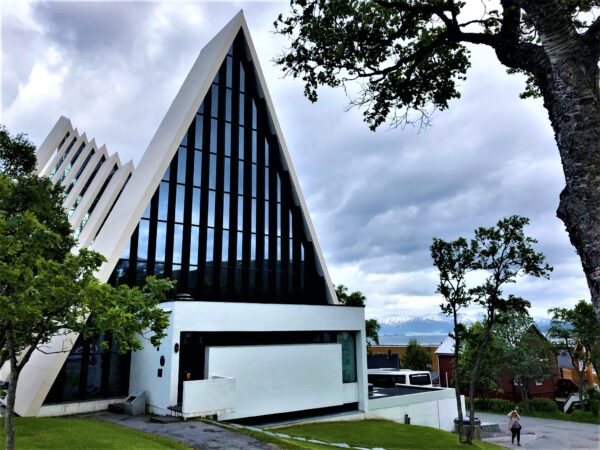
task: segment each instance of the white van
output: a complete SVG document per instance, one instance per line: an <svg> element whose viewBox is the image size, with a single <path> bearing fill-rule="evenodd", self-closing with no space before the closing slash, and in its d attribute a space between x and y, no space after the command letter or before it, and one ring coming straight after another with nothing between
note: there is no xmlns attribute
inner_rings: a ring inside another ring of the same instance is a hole
<svg viewBox="0 0 600 450"><path fill-rule="evenodd" d="M403 386L433 387L430 371L415 371L407 369L368 369L368 382L376 387L389 388L396 387L396 385Z"/></svg>

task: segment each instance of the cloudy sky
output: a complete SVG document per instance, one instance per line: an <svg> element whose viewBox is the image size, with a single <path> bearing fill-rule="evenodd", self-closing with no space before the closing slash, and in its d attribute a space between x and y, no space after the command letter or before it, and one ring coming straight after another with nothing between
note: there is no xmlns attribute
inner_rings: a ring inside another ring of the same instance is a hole
<svg viewBox="0 0 600 450"><path fill-rule="evenodd" d="M40 144L60 114L70 118L73 125L120 154L122 160L137 163L201 48L240 8L244 10L277 113L334 282L364 292L368 298L367 316L381 318L393 315L419 315L438 312L440 299L435 296L436 277L428 252L432 236L448 239L471 235L473 228L492 225L502 217L516 213L532 218L528 230L555 269L550 281L521 279L513 291L532 301L532 315L543 316L551 306L567 306L589 296L580 263L555 212L564 178L547 115L540 101L518 99L524 85L521 77L507 75L488 49L472 48L472 68L461 88L462 98L453 102L448 112L436 113L431 127L425 130L382 128L373 134L362 121L360 110L345 110L348 101L343 91L322 89L319 102L311 105L302 95L302 83L283 77L271 61L287 43L273 32L272 24L279 13L287 11L289 2L32 2L24 0L2 0L2 57L1 122L13 132L26 132L35 144Z"/></svg>

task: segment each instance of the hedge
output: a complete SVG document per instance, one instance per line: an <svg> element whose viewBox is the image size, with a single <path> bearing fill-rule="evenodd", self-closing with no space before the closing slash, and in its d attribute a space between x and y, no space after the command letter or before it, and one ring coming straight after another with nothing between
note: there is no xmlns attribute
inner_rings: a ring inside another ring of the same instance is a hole
<svg viewBox="0 0 600 450"><path fill-rule="evenodd" d="M523 403L515 403L509 400L492 398L475 398L475 406L476 410L483 411L497 412L498 413L507 414L517 407L521 411L525 410ZM543 412L553 412L558 410L556 403L552 400L547 398L534 398L529 400L530 411ZM466 398L466 407L469 408L469 398Z"/></svg>

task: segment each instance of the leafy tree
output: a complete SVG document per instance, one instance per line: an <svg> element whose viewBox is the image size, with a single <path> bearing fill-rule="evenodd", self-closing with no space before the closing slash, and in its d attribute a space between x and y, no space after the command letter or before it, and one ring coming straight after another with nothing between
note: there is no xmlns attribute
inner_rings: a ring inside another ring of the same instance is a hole
<svg viewBox="0 0 600 450"><path fill-rule="evenodd" d="M469 388L471 424L467 440L471 444L474 427L475 390L477 383L481 361L486 350L496 318L498 313L503 314L525 312L530 305L528 301L513 295L504 296L503 288L507 285L516 283L517 278L525 275L548 278L552 268L545 261L544 255L540 252L536 252L532 245L538 242L524 233L524 226L529 223L529 219L518 216L513 216L499 220L496 226L487 228L481 227L475 231L474 246L477 250L476 256L473 267L486 275L485 282L471 289L474 303L482 307L485 313L484 324L484 335L478 350L473 369Z"/></svg>
<svg viewBox="0 0 600 450"><path fill-rule="evenodd" d="M364 306L367 299L361 291L355 291L348 294L348 289L345 285L341 284L335 288L339 303L346 306ZM365 322L367 346L369 346L373 343L379 345L379 337L378 333L380 328L380 325L376 319L367 319Z"/></svg>
<svg viewBox="0 0 600 450"><path fill-rule="evenodd" d="M431 371L432 361L431 355L421 346L417 342L416 338L411 338L402 359L402 367L413 370L420 370Z"/></svg>
<svg viewBox="0 0 600 450"><path fill-rule="evenodd" d="M479 397L485 398L489 392L498 389L499 385L498 382L500 378L504 359L504 346L500 338L496 333L492 333L487 346L481 359L479 374L475 390ZM479 321L474 323L465 331L463 346L458 360L461 372L467 374L472 372L477 358L478 350L484 338L485 332L485 324ZM469 389L469 380L463 379L461 387L464 389Z"/></svg>
<svg viewBox="0 0 600 450"><path fill-rule="evenodd" d="M366 301L366 297L359 290L348 294L348 289L345 285L341 284L336 287L336 294L340 303L347 306L364 306Z"/></svg>
<svg viewBox="0 0 600 450"><path fill-rule="evenodd" d="M498 313L523 312L529 306L529 302L521 298L511 295L505 296L503 290L505 286L516 282L517 278L526 275L548 278L552 268L546 264L543 254L535 251L533 245L538 241L525 235L523 227L530 222L526 217L512 216L498 221L496 226L487 228L481 227L476 230L474 238L468 243L459 240L452 243L445 243L439 240L434 242L432 255L441 275L441 280L437 290L457 305L443 304L441 308L453 314L453 308L470 304L476 304L484 310L483 333L476 349L469 382L470 412L471 425L467 437L467 442L472 443L474 424L475 392L477 387L483 360L491 338L491 333ZM484 281L477 286L469 287L464 275L470 271L479 272Z"/></svg>
<svg viewBox="0 0 600 450"><path fill-rule="evenodd" d="M600 345L599 341L600 331L600 324L595 319L592 304L581 299L573 308L553 308L548 311L552 314L551 324L549 330L549 335L562 340L563 348L567 350L570 356L573 366L578 373L579 381L579 389L584 407L586 399L585 381L584 377L586 369L592 364L597 374L599 368L597 359Z"/></svg>
<svg viewBox="0 0 600 450"><path fill-rule="evenodd" d="M351 99L351 104L363 107L365 120L373 130L387 120L393 125L402 125L416 120L427 125L431 110L445 110L451 99L461 97L456 83L465 79L470 64L468 44L482 45L491 48L509 73L524 73L527 77L527 85L522 97L541 96L547 109L563 165L566 186L561 194L557 215L565 224L571 241L580 256L597 316L600 321L600 236L600 144L597 138L600 131L600 97L598 64L600 55L600 2L585 0L500 0L498 7L490 1L418 0L291 0L291 10L286 16L280 15L275 24L276 31L291 40L291 46L275 61L289 74L302 79L305 84L304 92L310 101L317 101L317 88L322 85L336 87L358 80L361 87L359 94ZM480 4L483 12L474 19L467 9Z"/></svg>
<svg viewBox="0 0 600 450"><path fill-rule="evenodd" d="M2 337L1 357L11 364L5 414L6 449L13 449L15 444L14 419L15 396L20 374L35 350L55 336L70 330L86 338L104 331L110 331L119 342L119 351L125 352L142 348L140 334L149 331L153 334L150 340L156 346L163 337L169 319L157 305L173 285L170 281L150 278L143 289L121 286L114 288L97 280L93 275L104 261L103 255L83 249L76 253L71 252L75 242L66 215L62 208L62 189L35 175L35 155L33 145L21 135L13 139L3 128L0 137L0 326Z"/></svg>
<svg viewBox="0 0 600 450"><path fill-rule="evenodd" d="M543 336L535 326L532 319L527 312L507 313L499 318L494 330L494 334L502 345L504 354L502 366L506 374L519 386L525 410L529 410L529 399L530 387L535 381L551 378L554 366L553 361L554 357L551 343Z"/></svg>
<svg viewBox="0 0 600 450"><path fill-rule="evenodd" d="M366 328L366 332L367 344L369 346L373 343L379 346L379 337L378 333L380 329L380 325L376 319L366 319L365 324Z"/></svg>
<svg viewBox="0 0 600 450"><path fill-rule="evenodd" d="M471 271L475 255L475 249L463 238L448 242L434 237L430 250L434 265L439 272L439 281L436 292L442 295L445 301L439 306L444 314L453 317L453 331L449 334L454 340L454 362L453 373L458 416L458 431L459 441L462 441L463 414L460 389L462 377L460 367L456 362L458 361L465 327L459 320L459 314L460 310L468 307L471 302L471 298L466 282L466 275Z"/></svg>

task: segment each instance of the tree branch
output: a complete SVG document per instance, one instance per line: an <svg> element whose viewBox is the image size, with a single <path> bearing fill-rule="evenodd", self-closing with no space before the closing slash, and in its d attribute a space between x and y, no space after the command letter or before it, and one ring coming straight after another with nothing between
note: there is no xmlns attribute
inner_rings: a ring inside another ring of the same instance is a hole
<svg viewBox="0 0 600 450"><path fill-rule="evenodd" d="M584 42L586 42L593 52L597 60L600 56L600 17L597 17L584 34L583 37Z"/></svg>
<svg viewBox="0 0 600 450"><path fill-rule="evenodd" d="M571 17L565 7L562 1L558 0L521 0L521 6L529 16L539 34L544 50L550 61L566 58L572 58L574 53L578 50L580 37L576 30Z"/></svg>

